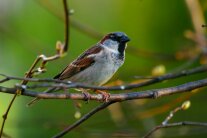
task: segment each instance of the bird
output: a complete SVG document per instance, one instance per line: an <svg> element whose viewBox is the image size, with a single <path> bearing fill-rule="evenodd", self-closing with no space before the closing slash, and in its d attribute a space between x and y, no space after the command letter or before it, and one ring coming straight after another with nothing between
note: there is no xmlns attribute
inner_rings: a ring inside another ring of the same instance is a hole
<svg viewBox="0 0 207 138"><path fill-rule="evenodd" d="M73 82L84 83L82 84L97 86L101 86L110 80L115 73L123 64L125 60L125 50L130 39L125 33L121 32L113 32L106 34L99 42L90 48L88 49L80 55L72 62L68 65L58 74L54 77L54 79L61 80L65 80ZM27 104L29 106L41 99L36 97L32 101ZM57 88L51 88L49 89L44 92L48 93L55 90ZM102 93L106 100L109 96L107 93L100 91ZM89 97L88 93L83 90L82 91L86 97Z"/></svg>

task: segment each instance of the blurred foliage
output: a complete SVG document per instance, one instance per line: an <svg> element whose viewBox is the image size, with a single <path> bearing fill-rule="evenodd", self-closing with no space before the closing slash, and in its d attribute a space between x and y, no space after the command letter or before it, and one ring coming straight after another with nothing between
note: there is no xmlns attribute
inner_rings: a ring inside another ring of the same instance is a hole
<svg viewBox="0 0 207 138"><path fill-rule="evenodd" d="M111 81L121 80L125 83L135 80L134 76L150 76L154 67L162 65L166 72L170 72L186 63L189 59L176 60L176 53L183 54L187 51L195 48L195 42L185 37L185 31L194 30L189 12L184 0L106 0L102 1L94 0L68 0L70 8L75 11L71 18L91 27L103 34L115 31L124 31L131 39L129 46L150 52L150 57L138 56L127 50L126 59L125 63L116 74ZM57 40L64 41L64 25L62 20L41 5L42 0L20 0L16 1L6 0L0 0L0 73L9 75L22 77L38 54L53 55L55 52L55 44ZM165 97L157 100L137 100L120 103L111 106L108 110L104 110L98 113L69 134L65 137L88 137L92 138L113 137L141 137L149 130L156 125L160 124L167 115L169 111L186 100L190 100L192 104L189 110L177 113L171 121L181 121L185 120L206 122L207 110L202 108L206 103L205 89L201 89L196 92ZM19 96L15 102L10 112L6 123L5 132L15 138L30 137L51 137L65 127L75 121L74 115L76 111L73 101L67 100L44 100L28 109L25 105L31 98ZM66 57L60 59L49 63L47 66L48 72L38 77L52 78L55 75L83 51L99 41L71 27L69 52ZM180 127L157 131L156 134L159 137L170 137L174 136L179 137L205 137L207 134L206 128ZM137 89L140 90L158 88L176 85L206 77L206 73L190 76L184 78L173 80L143 88ZM43 1L54 11L63 15L63 7L61 1L52 0ZM0 115L4 113L12 96L5 94L0 94ZM100 103L91 101L88 105L82 102L81 114L85 114ZM207 0L200 0L201 5L206 19L207 17ZM152 53L160 53L157 55L165 55L162 60ZM11 86L17 82L12 81L4 85ZM169 56L175 57L170 60L166 60ZM195 62L192 66L199 65L199 62ZM195 56L194 50L191 55Z"/></svg>

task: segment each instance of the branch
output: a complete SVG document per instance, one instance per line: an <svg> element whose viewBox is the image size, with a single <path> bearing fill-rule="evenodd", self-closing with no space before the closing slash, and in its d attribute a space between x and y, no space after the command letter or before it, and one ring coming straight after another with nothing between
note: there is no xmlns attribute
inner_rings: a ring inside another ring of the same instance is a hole
<svg viewBox="0 0 207 138"><path fill-rule="evenodd" d="M165 94L162 93L168 90L168 94L166 92L166 96L167 95L172 94L174 89L176 91L173 93L183 92L187 90L191 90L197 88L205 86L206 80L202 81L203 80L189 83L179 86L170 88L155 90L151 90L137 93L139 92L124 94L112 94L109 99L110 100L114 102L128 100L146 98L155 98L160 97ZM45 79L25 78L13 77L0 74L0 75L6 77L0 81L2 83L6 81L14 79L19 80L31 81L36 82L49 82L62 83L67 85L64 85L60 84L56 87L78 88L76 87L91 88L101 89L114 90L123 90L123 86L109 87L99 87L89 86L81 84L72 84L66 81L55 80L51 79ZM158 77L154 78L151 80L144 82L136 84L124 86L125 89L134 88L149 85L158 82L183 76L190 75L203 72L207 70L207 66L202 66L189 70L183 71L179 73L176 73L172 74L172 73L168 74ZM54 99L55 98L60 99L64 99L68 98L72 99L85 100L85 95L74 93L76 94L52 94L38 93L30 91L25 89L22 93L22 95L23 95L42 98L50 98ZM0 91L8 93L16 94L15 93L17 89L15 88L9 88L1 87L0 85ZM99 101L103 99L102 98L101 95L91 95L91 100L95 100ZM69 130L73 129L84 121L87 119L81 118L84 120L80 120L80 122L76 122L73 127L70 127ZM34 86L28 86L25 88L34 88ZM190 86L192 84L196 84L195 86L191 87ZM90 112L88 118L94 114L94 113L90 115ZM47 87L49 86L47 85L41 85ZM201 82L201 84L198 83ZM21 86L23 89L22 85ZM189 88L188 87L189 84Z"/></svg>
<svg viewBox="0 0 207 138"><path fill-rule="evenodd" d="M147 138L151 136L154 132L161 128L166 128L180 126L186 125L195 126L203 126L207 127L207 123L193 122L186 121L182 122L172 123L169 124L168 122L171 120L175 113L177 113L179 111L183 110L187 110L190 106L191 102L190 104L190 101L185 101L182 105L178 107L171 111L169 115L166 118L161 124L162 125L159 125L155 127L146 134L143 138Z"/></svg>
<svg viewBox="0 0 207 138"><path fill-rule="evenodd" d="M161 125L157 126L151 130L148 134L143 137L143 138L147 138L151 136L153 133L162 128L167 128L181 126L187 126L185 125L192 126L196 126L207 127L207 121L206 123L200 122L194 122L188 121L184 121L182 122L170 123L165 125Z"/></svg>
<svg viewBox="0 0 207 138"><path fill-rule="evenodd" d="M136 99L153 98L157 98L169 95L181 93L185 92L189 92L192 90L203 87L207 86L207 79L202 79L204 80L201 80L190 82L180 85L172 87L166 88L149 90L143 91L126 93L116 94L111 94L109 99L107 100L112 101L116 101L118 102L123 101ZM81 100L85 100L85 96L84 94L76 93L53 93L35 92L30 90L24 89L24 90L21 95L33 97L37 97L43 99L68 99ZM18 88L8 88L0 86L0 91L6 93L11 94L15 94L17 89ZM91 96L90 100L95 100L99 101L103 98L101 94L91 94Z"/></svg>
<svg viewBox="0 0 207 138"><path fill-rule="evenodd" d="M117 86L105 87L107 86L96 86L86 85L79 83L72 83L69 81L59 80L51 79L47 79L29 78L25 78L9 76L2 74L0 74L0 76L6 77L1 80L0 79L0 83L11 80L24 80L32 82L47 82L51 83L52 82L56 84L51 84L43 83L30 86L27 86L27 88L33 89L43 87L47 87L70 88L85 88L89 89L108 90L128 90L145 86L153 84L167 80L173 79L186 76L195 74L200 73L206 72L207 70L207 65L203 65L192 69L186 70L176 73L168 73L168 74L153 78L149 80L139 83L125 85ZM20 84L19 87L22 87Z"/></svg>
<svg viewBox="0 0 207 138"><path fill-rule="evenodd" d="M146 81L139 83L125 85L117 86L106 87L100 86L91 86L78 83L72 83L68 85L68 81L67 83L66 81L67 85L63 86L62 84L56 84L50 85L42 84L38 85L28 86L28 88L41 87L41 86L46 87L54 87L75 88L87 88L91 89L106 90L128 90L136 88L140 88L141 87L146 86L160 82L167 80L173 79L189 75L192 75L198 73L202 73L207 71L207 65L202 65L204 66L197 67L193 69L188 70L184 70L178 73L170 73L162 76L156 77Z"/></svg>
<svg viewBox="0 0 207 138"><path fill-rule="evenodd" d="M63 136L69 132L73 129L77 127L88 119L96 113L102 110L103 109L104 109L110 105L116 102L112 102L112 101L110 102L102 103L102 104L93 109L88 113L86 114L81 118L73 124L67 127L61 132L54 136L52 137L55 138L59 138Z"/></svg>
<svg viewBox="0 0 207 138"><path fill-rule="evenodd" d="M61 132L53 137L54 138L59 138L63 136L69 132L73 129L77 127L92 116L93 115L102 109L103 109L114 103L126 100L130 100L134 98L131 98L130 95L131 93L128 94L129 97L121 100L119 98L116 102L116 100L112 100L109 102L104 103L95 108L85 115L80 119L70 126L69 126L66 128ZM172 124L167 124L168 122L173 116L177 111L181 110L185 110L189 108L190 104L190 102L188 101L186 102L185 102L179 107L178 107L171 112L169 116L167 116L167 117L160 126L158 126L151 130L145 137L146 138L148 137L154 132L160 128L165 127L169 127L181 125L185 125L189 124L194 125L198 125L198 123L186 122L180 122ZM154 98L152 97L158 98L154 96L155 95L159 97L165 96L166 95L162 93L164 92L160 92L163 90L167 92L168 90L166 89L172 89L170 90L176 89L175 87L171 87L171 88L162 89L155 91L157 90L150 90L152 91L151 93L153 93L153 96L147 97L145 98ZM182 85L183 86L188 84L185 84L178 86L181 93L182 89ZM147 91L145 92L141 92L138 94L143 95L145 94L143 93L149 93L151 92ZM206 78L206 82L207 84L207 80ZM112 94L112 96L110 98L114 96ZM203 124L206 125L207 127L207 124ZM123 94L118 94L121 95ZM171 94L173 94L172 92ZM201 125L200 123L199 125ZM155 94L156 93L158 94Z"/></svg>

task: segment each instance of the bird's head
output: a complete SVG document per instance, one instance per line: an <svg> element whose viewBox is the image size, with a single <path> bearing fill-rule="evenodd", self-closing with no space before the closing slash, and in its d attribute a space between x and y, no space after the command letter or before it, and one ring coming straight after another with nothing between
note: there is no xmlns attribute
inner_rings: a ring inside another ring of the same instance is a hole
<svg viewBox="0 0 207 138"><path fill-rule="evenodd" d="M114 51L116 51L120 53L120 54L124 54L124 51L126 47L126 43L131 40L129 38L125 33L121 32L113 32L111 33L110 33L103 37L101 41L100 40L101 45Z"/></svg>

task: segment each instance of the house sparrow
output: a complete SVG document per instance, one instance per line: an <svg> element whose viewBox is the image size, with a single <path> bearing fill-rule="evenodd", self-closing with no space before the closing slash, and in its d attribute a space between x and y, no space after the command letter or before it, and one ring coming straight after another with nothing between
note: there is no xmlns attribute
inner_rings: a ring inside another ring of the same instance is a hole
<svg viewBox="0 0 207 138"><path fill-rule="evenodd" d="M130 40L126 34L122 32L114 32L108 34L101 39L96 45L90 48L83 53L76 59L71 63L60 73L54 77L54 79L65 80L67 80L73 82L78 82L90 85L100 86L106 83L114 74L124 62L125 58L125 49L127 45L125 44ZM30 105L36 101L40 99L41 98L35 98L35 99L31 101L28 105ZM53 88L48 91L45 92L50 92L50 91L55 89ZM104 93L102 93L105 97Z"/></svg>

